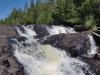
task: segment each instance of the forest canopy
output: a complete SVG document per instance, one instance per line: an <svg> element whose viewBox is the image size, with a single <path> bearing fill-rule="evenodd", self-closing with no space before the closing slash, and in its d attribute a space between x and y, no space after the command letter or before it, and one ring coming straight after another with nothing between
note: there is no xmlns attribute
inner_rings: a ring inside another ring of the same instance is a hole
<svg viewBox="0 0 100 75"><path fill-rule="evenodd" d="M99 26L100 20L100 0L34 0L36 1L32 0L31 1L29 5L28 4L26 1L24 8L25 9L17 8L12 9L12 11L9 16L4 19L2 19L0 20L0 24L9 25L18 25L35 24L61 24L74 26L75 25L82 25L87 28L94 29L96 29L96 26Z"/></svg>

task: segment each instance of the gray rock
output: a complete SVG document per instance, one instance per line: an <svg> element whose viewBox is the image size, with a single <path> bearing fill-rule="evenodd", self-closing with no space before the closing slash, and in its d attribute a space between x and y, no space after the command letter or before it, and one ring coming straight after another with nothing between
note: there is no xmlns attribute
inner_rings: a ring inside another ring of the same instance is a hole
<svg viewBox="0 0 100 75"><path fill-rule="evenodd" d="M90 48L90 41L88 36L84 33L74 33L72 34L62 34L54 35L50 37L46 38L48 39L44 41L43 44L50 44L55 47L57 47L66 51L70 53L72 57L81 56L83 55L81 54L86 54L88 49Z"/></svg>
<svg viewBox="0 0 100 75"><path fill-rule="evenodd" d="M11 47L8 42L10 40L8 39L14 36L18 36L17 32L16 32L12 26L0 26L0 75L25 75L24 68L13 55L13 52L11 51Z"/></svg>
<svg viewBox="0 0 100 75"><path fill-rule="evenodd" d="M83 61L89 65L90 66L90 70L96 74L94 75L100 75L100 60L95 59L91 58L83 58L82 61Z"/></svg>
<svg viewBox="0 0 100 75"><path fill-rule="evenodd" d="M40 38L45 36L50 34L48 32L48 30L47 32L46 26L42 25L36 25L35 24L34 29L37 34L37 38L38 36Z"/></svg>
<svg viewBox="0 0 100 75"><path fill-rule="evenodd" d="M0 55L1 53L0 60L0 75L26 75L24 73L24 68L23 67L12 54L11 51L10 53L8 49L10 48L4 47L3 49L3 46L0 50ZM18 74L16 73L18 72L20 71L20 73ZM8 50L8 51L7 52L7 50Z"/></svg>

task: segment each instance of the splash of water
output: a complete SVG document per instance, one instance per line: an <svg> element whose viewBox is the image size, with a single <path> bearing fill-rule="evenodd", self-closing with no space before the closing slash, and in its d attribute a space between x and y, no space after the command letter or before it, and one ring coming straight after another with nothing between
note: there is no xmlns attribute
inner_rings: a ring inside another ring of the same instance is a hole
<svg viewBox="0 0 100 75"><path fill-rule="evenodd" d="M88 49L88 55L95 55L97 52L97 48L95 44L95 42L92 36L90 35L88 35L88 36L90 40L90 42L91 46L89 51Z"/></svg>
<svg viewBox="0 0 100 75"><path fill-rule="evenodd" d="M71 33L76 33L73 28L68 27L66 28L62 26L53 26L50 28L51 27L47 27L47 29L50 35L52 35L64 33L66 34Z"/></svg>
<svg viewBox="0 0 100 75"><path fill-rule="evenodd" d="M32 42L30 41L34 40L33 37L36 36L35 30L34 32L31 28L30 28L26 26L23 25L22 28L23 28L25 32L23 32L19 29L21 28L15 27L15 28L20 36L26 37L28 41Z"/></svg>
<svg viewBox="0 0 100 75"><path fill-rule="evenodd" d="M89 70L89 66L81 61L77 59L69 57L65 52L66 51L60 50L49 45L42 45L38 43L36 39L35 39L32 37L36 35L35 31L34 31L31 29L24 26L25 33L21 33L23 32L18 28L16 28L18 33L19 33L20 36L23 36L27 38L28 43L30 43L30 45L28 46L23 46L22 42L18 41L17 39L13 39L16 43L17 44L12 44L12 45L15 50L14 49L14 54L15 56L24 67L26 72L27 72L27 75L85 75L87 71L89 74L90 75L95 75ZM59 32L58 33L59 29L58 27L58 31L54 33L56 34L65 32L66 31ZM85 71L82 70L82 68L85 68Z"/></svg>

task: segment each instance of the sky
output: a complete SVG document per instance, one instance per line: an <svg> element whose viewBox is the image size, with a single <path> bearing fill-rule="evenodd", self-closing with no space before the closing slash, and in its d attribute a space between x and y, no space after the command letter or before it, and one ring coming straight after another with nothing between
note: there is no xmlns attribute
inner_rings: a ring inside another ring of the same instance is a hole
<svg viewBox="0 0 100 75"><path fill-rule="evenodd" d="M1 0L0 1L0 19L2 19L3 17L3 19L8 16L11 12L13 8L24 8L24 6L26 2L27 1L27 2L31 0Z"/></svg>

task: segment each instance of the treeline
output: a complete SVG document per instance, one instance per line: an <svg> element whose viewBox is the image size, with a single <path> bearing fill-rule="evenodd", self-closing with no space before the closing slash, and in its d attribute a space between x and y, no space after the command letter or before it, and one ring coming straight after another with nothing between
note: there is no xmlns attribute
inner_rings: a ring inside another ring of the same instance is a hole
<svg viewBox="0 0 100 75"><path fill-rule="evenodd" d="M27 1L24 8L25 9L18 8L20 9L14 8L9 16L4 19L0 20L0 24L14 25L17 24L15 25L30 24L57 24L72 25L70 26L75 25L83 25L85 27L93 29L96 29L96 26L99 25L100 21L100 0L34 0L36 1L32 0L31 1L29 5L28 5Z"/></svg>

